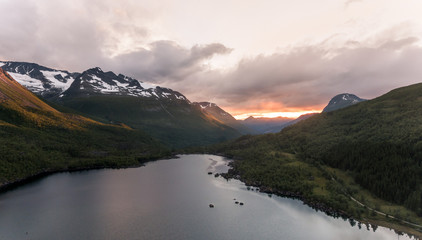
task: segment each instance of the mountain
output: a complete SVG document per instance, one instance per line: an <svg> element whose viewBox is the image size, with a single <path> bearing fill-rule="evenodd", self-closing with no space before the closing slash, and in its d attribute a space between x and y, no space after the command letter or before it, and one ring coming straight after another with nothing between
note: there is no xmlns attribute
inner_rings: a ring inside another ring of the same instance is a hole
<svg viewBox="0 0 422 240"><path fill-rule="evenodd" d="M350 106L363 101L367 101L364 99L362 99L353 94L345 93L337 95L330 100L328 104L323 110L322 112L328 112L333 111Z"/></svg>
<svg viewBox="0 0 422 240"><path fill-rule="evenodd" d="M287 127L297 123L310 117L313 116L319 113L311 113L307 114L304 114L293 120L287 122L280 125L279 125L266 129L264 133L277 133L281 131L283 129Z"/></svg>
<svg viewBox="0 0 422 240"><path fill-rule="evenodd" d="M219 153L236 159L228 176L237 176L248 184L259 186L263 191L302 198L307 204L335 215L342 214L358 220L366 219L380 225L379 219L386 226L391 226L402 231L420 233L419 228L402 221L406 220L421 225L422 221L422 110L422 83L393 90L380 97L334 111L324 112L285 128L278 134L242 137L234 141L216 146L211 152ZM370 210L375 209L385 215ZM391 220L392 216L401 220ZM366 206L359 205L357 201Z"/></svg>
<svg viewBox="0 0 422 240"><path fill-rule="evenodd" d="M139 166L143 161L169 155L169 151L156 140L141 131L130 129L123 125L117 125L103 124L79 115L63 113L51 107L18 83L7 72L0 68L0 189L7 184L20 181L29 177L59 171L91 168Z"/></svg>
<svg viewBox="0 0 422 240"><path fill-rule="evenodd" d="M85 71L77 76L71 86L58 97L63 98L85 97L97 95L128 96L158 99L158 100L162 99L176 101L188 101L184 95L170 89L157 86L153 84L141 82L135 79L125 76L121 74L117 75L112 72L103 72L102 69L97 67Z"/></svg>
<svg viewBox="0 0 422 240"><path fill-rule="evenodd" d="M259 134L270 133L275 131L279 132L273 129L276 129L281 128L282 124L283 125L295 119L282 117L270 118L255 118L251 116L243 120L238 121L240 122L245 126L252 130L253 135L254 134Z"/></svg>
<svg viewBox="0 0 422 240"><path fill-rule="evenodd" d="M244 134L248 134L252 132L253 131L242 124L242 123L237 120L230 114L222 109L217 105L215 103L205 102L194 102L193 105L197 107L203 112L211 116L222 123L233 128L237 130L241 133Z"/></svg>
<svg viewBox="0 0 422 240"><path fill-rule="evenodd" d="M1 62L3 68L18 79L16 80L35 93L40 95L47 100L76 111L88 117L104 123L123 123L135 129L141 129L171 147L183 147L203 145L230 139L240 136L238 131L199 109L182 94L171 89L140 81L123 75L110 72L105 72L100 68L92 68L80 73L71 73L61 70L56 70L30 63L18 62Z"/></svg>
<svg viewBox="0 0 422 240"><path fill-rule="evenodd" d="M334 97L329 101L328 105L324 108L322 112L329 112L344 108L366 100L360 98L353 94L343 93L344 94L339 94ZM263 133L275 133L279 132L286 127L290 126L308 118L315 115L317 113L309 113L311 114L306 114L302 115L296 119L287 122L280 125L271 127L264 130Z"/></svg>
<svg viewBox="0 0 422 240"><path fill-rule="evenodd" d="M112 72L104 72L98 67L87 70L81 73L70 73L64 70L57 70L38 65L34 63L18 62L12 62L0 61L0 67L5 70L22 85L32 92L45 98L56 100L65 96L79 96L102 95L110 95L131 96L172 99L187 100L183 95L170 89L157 86L153 84L144 82L125 76L121 74L117 75Z"/></svg>

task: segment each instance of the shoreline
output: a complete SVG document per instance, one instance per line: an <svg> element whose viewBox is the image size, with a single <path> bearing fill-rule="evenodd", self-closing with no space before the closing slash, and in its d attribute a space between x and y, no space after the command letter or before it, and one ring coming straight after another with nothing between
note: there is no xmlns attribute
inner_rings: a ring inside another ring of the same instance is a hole
<svg viewBox="0 0 422 240"><path fill-rule="evenodd" d="M374 219L367 219L363 218L361 219L353 218L351 215L344 211L333 208L323 202L317 200L305 198L302 194L288 191L273 190L262 185L253 185L248 184L241 178L231 177L227 177L224 173L219 175L227 180L231 179L235 179L240 181L248 187L253 187L259 189L259 192L284 198L292 199L301 201L305 205L313 209L318 212L319 211L325 214L330 217L337 218L341 218L345 221L349 221L352 228L355 225L365 225L368 231L375 228L381 227L389 229L393 231L399 235L407 235L413 239L422 239L422 233L411 227L400 223L390 221L386 221Z"/></svg>
<svg viewBox="0 0 422 240"><path fill-rule="evenodd" d="M232 179L238 180L245 184L245 186L257 188L262 193L275 195L279 197L299 200L304 204L318 212L320 211L331 217L337 218L341 218L346 221L349 221L352 227L355 225L366 225L367 230L370 230L370 225L375 231L379 227L383 227L391 230L400 235L407 235L413 239L422 239L422 232L412 227L408 224L404 223L402 219L397 218L393 219L383 220L367 218L363 218L359 219L354 217L350 214L342 210L336 209L319 200L306 198L302 193L273 189L262 184L258 184L255 182L251 182L243 178L234 168L232 164L229 164L230 168L228 172L220 175L227 180ZM207 154L211 154L224 157L233 161L237 161L238 159L222 154L204 153Z"/></svg>
<svg viewBox="0 0 422 240"><path fill-rule="evenodd" d="M160 160L164 160L168 159L177 158L176 153L171 155L153 159L148 159L140 160L138 164L118 167L109 166L105 165L103 166L98 166L74 168L63 169L49 170L45 170L30 176L13 181L0 184L0 194L2 194L20 187L27 184L40 180L51 175L61 173L65 173L80 172L93 170L112 169L117 169L136 168L145 166L146 163Z"/></svg>

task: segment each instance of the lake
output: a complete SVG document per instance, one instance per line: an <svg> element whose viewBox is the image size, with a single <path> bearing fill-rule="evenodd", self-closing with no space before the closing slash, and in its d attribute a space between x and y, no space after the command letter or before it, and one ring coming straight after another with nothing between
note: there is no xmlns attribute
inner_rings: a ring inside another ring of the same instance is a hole
<svg viewBox="0 0 422 240"><path fill-rule="evenodd" d="M54 174L7 192L0 195L0 239L115 239L143 239L147 240L162 239L180 240L185 239L217 240L228 239L234 240L261 239L319 239L323 240L398 239L397 234L390 230L380 227L374 232L367 230L364 224L360 230L357 226L353 227L347 221L333 218L309 208L297 200L282 198L248 190L244 184L236 180L227 181L221 177L217 178L207 173L227 172L228 168L228 160L215 155L182 155L175 159L163 160L147 163L144 167L124 169L108 169ZM234 201L244 202L242 207ZM410 239L401 235L399 239ZM210 208L208 204L213 204L215 208Z"/></svg>

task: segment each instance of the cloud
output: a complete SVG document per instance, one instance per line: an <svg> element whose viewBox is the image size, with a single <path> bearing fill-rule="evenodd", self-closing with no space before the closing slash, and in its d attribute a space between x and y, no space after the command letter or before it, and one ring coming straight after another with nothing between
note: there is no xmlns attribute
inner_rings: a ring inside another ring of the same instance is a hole
<svg viewBox="0 0 422 240"><path fill-rule="evenodd" d="M27 61L35 62L50 67L75 71L82 71L96 66L133 76L145 81L161 81L165 79L179 80L189 75L203 70L203 62L217 55L231 53L230 49L219 43L204 44L191 47L184 47L173 41L165 40L155 40L148 25L154 25L155 15L142 7L142 2L129 0L122 1L104 0L76 0L68 1L30 0L15 0L2 2L2 10L0 32L0 59L4 60Z"/></svg>
<svg viewBox="0 0 422 240"><path fill-rule="evenodd" d="M154 16L150 14L139 5L133 6L135 1L94 0L90 1L78 0L69 1L31 0L14 0L12 1L2 1L2 13L0 17L0 58L4 60L32 61L52 67L69 69L75 71L80 71L93 66L101 65L107 62L110 57L139 49L150 42L149 35L150 30L148 26L154 20Z"/></svg>
<svg viewBox="0 0 422 240"><path fill-rule="evenodd" d="M345 3L345 8L348 8L351 4L355 3L362 2L362 0L347 0Z"/></svg>
<svg viewBox="0 0 422 240"><path fill-rule="evenodd" d="M371 40L346 40L340 47L334 48L326 41L316 44L291 47L286 51L269 55L263 55L242 60L234 70L225 73L214 71L199 72L185 78L176 84L170 81L162 83L177 88L195 100L213 100L225 108L234 112L243 111L249 112L295 110L301 109L312 110L322 109L332 97L340 93L353 93L364 98L374 98L394 88L420 82L422 74L422 70L419 66L422 62L422 49L418 38L413 36L397 35L391 36L391 28L381 32L375 33Z"/></svg>

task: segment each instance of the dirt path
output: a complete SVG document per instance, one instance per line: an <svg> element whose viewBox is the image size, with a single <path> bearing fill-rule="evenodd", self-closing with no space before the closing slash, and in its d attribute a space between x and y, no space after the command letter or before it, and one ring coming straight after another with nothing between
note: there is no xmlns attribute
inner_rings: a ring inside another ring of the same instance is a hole
<svg viewBox="0 0 422 240"><path fill-rule="evenodd" d="M378 214L389 218L397 220L401 222L415 227L422 228L422 225L420 225L398 218L380 211L374 209L366 205L354 198L345 191L343 187L342 189L343 193L353 201L359 205L368 209L369 210L373 211ZM332 177L331 178L331 179L342 186L341 184Z"/></svg>

